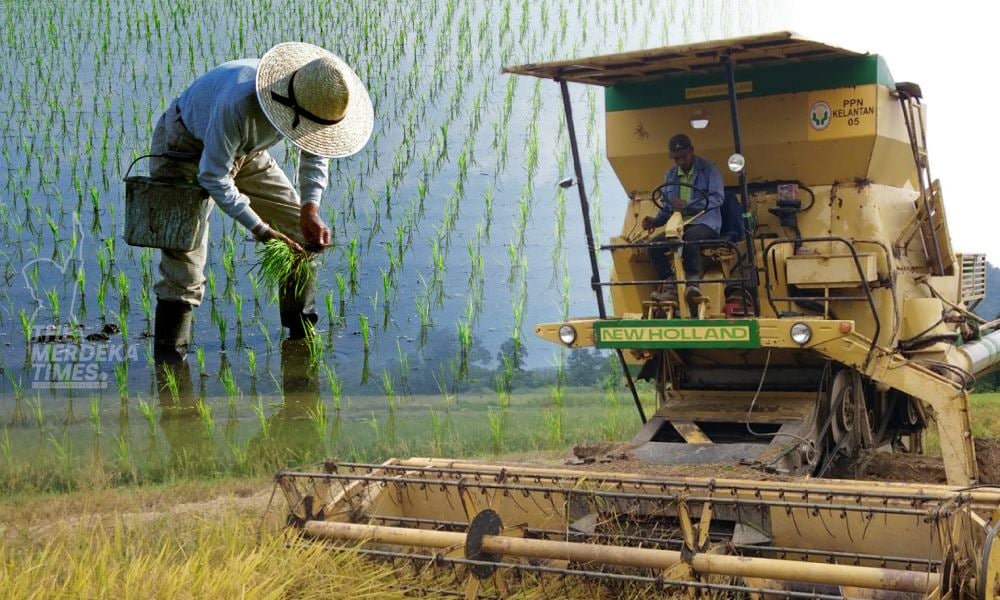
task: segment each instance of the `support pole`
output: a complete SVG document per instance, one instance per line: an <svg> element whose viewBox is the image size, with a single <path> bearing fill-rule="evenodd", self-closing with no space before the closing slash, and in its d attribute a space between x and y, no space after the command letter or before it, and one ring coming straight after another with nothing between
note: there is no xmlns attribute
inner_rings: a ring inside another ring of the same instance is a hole
<svg viewBox="0 0 1000 600"><path fill-rule="evenodd" d="M600 275L590 216L589 205L583 180L583 175L574 125L570 98L567 84L564 80L556 79L560 85L574 167L576 183L579 195L588 251L592 271L591 278L591 286L597 299L599 317L603 320L607 317L602 288L600 284ZM647 420L636 388L621 350L615 349L624 375L628 384L642 423L646 424Z"/></svg>
<svg viewBox="0 0 1000 600"><path fill-rule="evenodd" d="M758 287L758 274L756 264L756 252L754 244L754 233L750 228L749 195L745 169L741 169L738 174L738 178L743 216L743 226L746 244L746 259L749 264L750 281L754 313L759 316L760 310ZM728 94L734 143L734 151L742 155L741 131L738 112L734 65L731 56L727 53L722 56L721 61L726 65Z"/></svg>
<svg viewBox="0 0 1000 600"><path fill-rule="evenodd" d="M572 113L571 104L567 82L559 80L561 89L568 133L571 148L577 187L580 201L591 268L591 286L596 296L600 319L607 318L602 289L600 285L600 275L590 216L589 205L583 180L583 176Z"/></svg>

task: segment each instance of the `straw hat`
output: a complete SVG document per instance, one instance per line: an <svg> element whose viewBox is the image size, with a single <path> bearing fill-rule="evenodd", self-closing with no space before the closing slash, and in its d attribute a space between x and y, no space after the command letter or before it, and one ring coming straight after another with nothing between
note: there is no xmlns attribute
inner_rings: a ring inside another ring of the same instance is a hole
<svg viewBox="0 0 1000 600"><path fill-rule="evenodd" d="M260 60L256 78L257 97L265 115L275 128L301 149L316 155L329 158L346 157L359 151L367 142L372 132L374 121L373 107L366 88L353 70L342 59L322 48L306 43L288 42L275 45Z"/></svg>

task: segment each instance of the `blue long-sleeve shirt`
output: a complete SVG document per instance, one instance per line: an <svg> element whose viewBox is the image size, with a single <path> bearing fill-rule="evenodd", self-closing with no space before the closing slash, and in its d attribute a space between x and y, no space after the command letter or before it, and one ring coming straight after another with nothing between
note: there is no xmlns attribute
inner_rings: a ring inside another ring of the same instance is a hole
<svg viewBox="0 0 1000 600"><path fill-rule="evenodd" d="M704 224L719 232L721 228L721 208L724 198L724 186L721 174L711 162L696 156L692 168L694 172L690 200L683 209L685 213L694 214L704 209L704 213L689 224ZM673 211L672 203L680 198L679 167L675 165L666 173L663 207L653 219L655 226L661 226L666 223Z"/></svg>
<svg viewBox="0 0 1000 600"><path fill-rule="evenodd" d="M225 63L197 78L181 95L178 101L181 117L187 130L205 145L200 159L198 181L223 212L251 230L257 227L262 221L249 205L249 198L238 190L230 173L237 157L250 155L269 148L283 139L283 135L272 125L264 114L257 99L255 81L259 59L244 59ZM302 203L319 203L328 181L328 160L301 150L298 171L299 192Z"/></svg>

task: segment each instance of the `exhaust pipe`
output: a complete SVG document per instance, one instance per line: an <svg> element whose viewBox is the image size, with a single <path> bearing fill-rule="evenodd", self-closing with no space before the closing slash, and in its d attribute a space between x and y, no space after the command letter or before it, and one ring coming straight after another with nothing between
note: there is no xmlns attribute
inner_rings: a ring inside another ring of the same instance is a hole
<svg viewBox="0 0 1000 600"><path fill-rule="evenodd" d="M955 348L962 358L964 363L960 365L964 370L974 375L979 375L1000 366L1000 331L996 331L983 337L979 340L964 344Z"/></svg>

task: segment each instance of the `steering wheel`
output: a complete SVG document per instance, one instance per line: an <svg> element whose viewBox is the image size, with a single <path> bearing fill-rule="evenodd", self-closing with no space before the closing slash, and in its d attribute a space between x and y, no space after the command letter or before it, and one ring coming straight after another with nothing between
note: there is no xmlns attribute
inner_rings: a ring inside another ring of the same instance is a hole
<svg viewBox="0 0 1000 600"><path fill-rule="evenodd" d="M667 184L665 183L658 186L651 192L651 200L656 207L662 211L665 205L664 198L665 191L667 187L675 185L689 188L701 196L695 201L700 201L704 200L703 206L707 206L709 198L706 192L687 183L677 182L678 183Z"/></svg>

